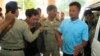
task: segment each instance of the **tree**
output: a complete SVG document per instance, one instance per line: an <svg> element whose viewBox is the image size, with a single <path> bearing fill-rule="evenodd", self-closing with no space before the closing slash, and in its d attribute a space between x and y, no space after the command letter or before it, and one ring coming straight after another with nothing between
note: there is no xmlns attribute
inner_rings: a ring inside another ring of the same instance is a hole
<svg viewBox="0 0 100 56"><path fill-rule="evenodd" d="M31 8L35 8L37 4L36 5L36 0L17 0L18 4L21 8L25 10Z"/></svg>
<svg viewBox="0 0 100 56"><path fill-rule="evenodd" d="M60 3L58 7L58 11L62 11L62 12L66 11L66 10L68 7L68 0L60 0Z"/></svg>
<svg viewBox="0 0 100 56"><path fill-rule="evenodd" d="M84 5L86 0L60 0L60 3L58 7L58 11L60 11L65 12L67 8L68 9L69 8L69 4L74 1L78 1L81 5L82 7Z"/></svg>

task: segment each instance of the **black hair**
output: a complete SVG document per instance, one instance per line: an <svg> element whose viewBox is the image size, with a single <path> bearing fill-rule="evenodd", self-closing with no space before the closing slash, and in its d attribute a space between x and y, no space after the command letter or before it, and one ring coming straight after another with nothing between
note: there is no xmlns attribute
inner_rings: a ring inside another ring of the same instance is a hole
<svg viewBox="0 0 100 56"><path fill-rule="evenodd" d="M39 14L37 10L33 8L31 9L27 9L25 13L26 16L31 17L33 14L35 16Z"/></svg>
<svg viewBox="0 0 100 56"><path fill-rule="evenodd" d="M0 16L2 16L2 8L0 6Z"/></svg>
<svg viewBox="0 0 100 56"><path fill-rule="evenodd" d="M91 10L87 10L84 12L84 16L88 16L86 15L92 16L93 14Z"/></svg>
<svg viewBox="0 0 100 56"><path fill-rule="evenodd" d="M2 8L0 6L0 11L2 11Z"/></svg>
<svg viewBox="0 0 100 56"><path fill-rule="evenodd" d="M61 12L61 14L64 14L64 12Z"/></svg>
<svg viewBox="0 0 100 56"><path fill-rule="evenodd" d="M47 12L53 10L53 9L57 9L58 8L54 5L49 5L47 8Z"/></svg>
<svg viewBox="0 0 100 56"><path fill-rule="evenodd" d="M41 12L41 8L36 8L38 9L36 10Z"/></svg>
<svg viewBox="0 0 100 56"><path fill-rule="evenodd" d="M80 12L81 7L80 3L75 1L75 2L70 3L69 6L74 6L72 5L76 6L77 6L77 7Z"/></svg>

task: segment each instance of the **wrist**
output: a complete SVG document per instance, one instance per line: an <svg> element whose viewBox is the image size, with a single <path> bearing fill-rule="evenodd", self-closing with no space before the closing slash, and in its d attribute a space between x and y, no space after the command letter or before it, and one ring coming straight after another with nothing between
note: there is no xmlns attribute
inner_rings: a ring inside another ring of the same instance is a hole
<svg viewBox="0 0 100 56"><path fill-rule="evenodd" d="M81 50L84 46L82 44L78 46L80 46L80 48Z"/></svg>

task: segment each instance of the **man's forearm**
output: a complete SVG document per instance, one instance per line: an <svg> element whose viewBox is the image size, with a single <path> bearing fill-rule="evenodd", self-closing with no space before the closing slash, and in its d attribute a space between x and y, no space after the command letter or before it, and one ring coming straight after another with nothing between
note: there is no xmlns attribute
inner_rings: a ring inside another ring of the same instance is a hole
<svg viewBox="0 0 100 56"><path fill-rule="evenodd" d="M87 44L87 43L88 42L83 40L82 44L78 45L80 49L84 48Z"/></svg>
<svg viewBox="0 0 100 56"><path fill-rule="evenodd" d="M58 45L60 48L62 44L61 33L57 31L56 34L57 39L58 43Z"/></svg>
<svg viewBox="0 0 100 56"><path fill-rule="evenodd" d="M88 42L83 40L82 44L76 46L74 52L74 56L77 56L80 52L80 50L84 48L87 44L87 43Z"/></svg>
<svg viewBox="0 0 100 56"><path fill-rule="evenodd" d="M58 41L61 39L61 35L58 31L54 32L56 33L56 37Z"/></svg>
<svg viewBox="0 0 100 56"><path fill-rule="evenodd" d="M10 22L9 21L5 21L1 23L0 26L0 33L3 31L9 26Z"/></svg>
<svg viewBox="0 0 100 56"><path fill-rule="evenodd" d="M32 42L37 38L40 32L41 31L37 30L32 34L32 32L28 30L27 30L24 35L26 40L31 43Z"/></svg>

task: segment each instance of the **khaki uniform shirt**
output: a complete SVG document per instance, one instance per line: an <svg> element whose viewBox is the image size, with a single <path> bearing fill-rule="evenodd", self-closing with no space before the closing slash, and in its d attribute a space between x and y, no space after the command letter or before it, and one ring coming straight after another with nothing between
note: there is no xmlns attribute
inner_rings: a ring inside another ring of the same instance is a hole
<svg viewBox="0 0 100 56"><path fill-rule="evenodd" d="M47 19L48 20L46 20L40 24L42 24L42 26L45 26L45 36L44 34L45 38L44 36L45 41L45 45L47 51L48 50L55 48L53 49L57 49L58 45L56 35L55 37L55 32L57 29L59 25L59 22L55 20L52 21L52 22Z"/></svg>
<svg viewBox="0 0 100 56"><path fill-rule="evenodd" d="M2 48L11 49L17 49L24 48L24 42L23 38L24 38L28 41L31 42L35 40L40 32L38 29L33 35L31 32L26 22L16 19L14 24L12 28L8 31L0 41L0 45Z"/></svg>

